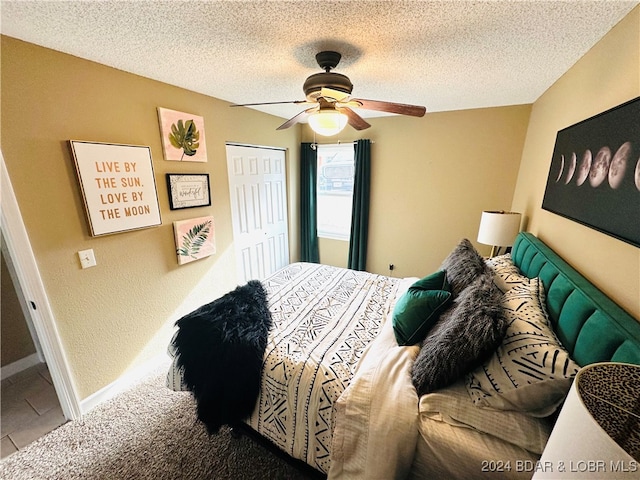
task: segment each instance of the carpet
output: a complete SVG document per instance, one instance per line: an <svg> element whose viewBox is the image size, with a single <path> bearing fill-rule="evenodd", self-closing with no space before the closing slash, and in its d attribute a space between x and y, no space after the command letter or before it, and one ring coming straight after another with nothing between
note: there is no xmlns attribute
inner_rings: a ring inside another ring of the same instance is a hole
<svg viewBox="0 0 640 480"><path fill-rule="evenodd" d="M235 439L226 425L216 434L209 436L204 425L197 420L195 403L190 393L170 391L164 384L166 368L154 373L130 389L93 409L80 420L68 422L23 449L0 461L0 479L23 480L45 479L84 480L97 479L132 480L155 479L257 479L308 480L313 477L286 462L245 435Z"/></svg>

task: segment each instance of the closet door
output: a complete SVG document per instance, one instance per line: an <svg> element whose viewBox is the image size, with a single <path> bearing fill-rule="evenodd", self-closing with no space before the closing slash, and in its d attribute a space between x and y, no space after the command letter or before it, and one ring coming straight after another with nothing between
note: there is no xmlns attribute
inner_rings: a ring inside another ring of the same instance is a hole
<svg viewBox="0 0 640 480"><path fill-rule="evenodd" d="M285 150L263 147L242 146L229 144L226 147L231 209L232 215L234 240L238 277L238 281L242 283L252 279L262 279L289 263L288 226L287 220Z"/></svg>

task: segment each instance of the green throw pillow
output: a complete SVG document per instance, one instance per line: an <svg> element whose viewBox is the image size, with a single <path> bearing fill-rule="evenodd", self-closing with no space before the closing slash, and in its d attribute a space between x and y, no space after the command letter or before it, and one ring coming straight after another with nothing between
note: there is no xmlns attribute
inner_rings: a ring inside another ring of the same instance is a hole
<svg viewBox="0 0 640 480"><path fill-rule="evenodd" d="M395 337L399 345L413 345L423 340L431 328L437 321L441 312L445 310L452 300L452 296L445 272L441 270L430 275L414 283L398 300L393 310L392 321Z"/></svg>

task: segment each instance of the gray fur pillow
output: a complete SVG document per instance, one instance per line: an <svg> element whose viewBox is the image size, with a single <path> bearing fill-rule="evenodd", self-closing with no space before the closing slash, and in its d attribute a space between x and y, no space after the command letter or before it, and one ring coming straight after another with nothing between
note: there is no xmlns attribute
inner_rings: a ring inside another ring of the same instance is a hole
<svg viewBox="0 0 640 480"><path fill-rule="evenodd" d="M458 244L442 263L440 270L445 270L447 278L451 286L454 296L458 295L470 284L477 278L483 274L490 271L484 260L469 240L465 238Z"/></svg>
<svg viewBox="0 0 640 480"><path fill-rule="evenodd" d="M419 395L431 392L451 384L480 365L492 354L501 343L506 332L507 324L501 305L502 292L494 285L491 274L483 274L473 282L454 300L453 305L442 314L438 322L426 337L412 369L412 381Z"/></svg>

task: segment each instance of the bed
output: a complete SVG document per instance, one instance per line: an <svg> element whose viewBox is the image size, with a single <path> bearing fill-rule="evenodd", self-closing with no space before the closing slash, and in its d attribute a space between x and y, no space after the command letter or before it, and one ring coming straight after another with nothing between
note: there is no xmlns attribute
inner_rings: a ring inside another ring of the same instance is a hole
<svg viewBox="0 0 640 480"><path fill-rule="evenodd" d="M604 360L640 364L640 324L586 280L535 236L520 232L510 254L485 261L466 240L461 242L443 262L445 284L433 288L434 277L442 282L443 275L402 279L316 264L292 263L261 282L270 317L262 325L264 339L238 355L238 348L229 349L230 359L212 359L205 372L232 369L244 358L256 358L259 371L249 409L240 414L245 424L283 452L331 478L470 478L477 476L496 478L530 478L552 428L554 415L579 367ZM527 376L536 371L536 381L518 380L517 374L495 365L537 358L538 352L531 356L528 335L512 331L517 322L489 307L468 307L490 297L512 316L527 315L517 321L550 328L550 347L543 352L554 372L540 373L538 366L524 368ZM421 340L408 339L398 312L404 310L411 292L429 293L430 325L419 324ZM169 349L174 361L167 380L173 390L194 390L192 382L185 381L185 345L176 345L175 336ZM212 373L211 397L246 388L237 378L252 378L256 366L249 375L234 373L229 380ZM462 314L494 319L488 333L463 330ZM250 316L243 310L230 315L230 306L217 303L218 310L206 309L245 321ZM467 342L464 335L482 336L482 341ZM510 341L517 352L529 352L510 358ZM443 360L431 361L445 350ZM203 363L200 351L193 361ZM218 345L207 350L227 351ZM232 423L227 417L217 422ZM188 322L183 321L177 335Z"/></svg>

